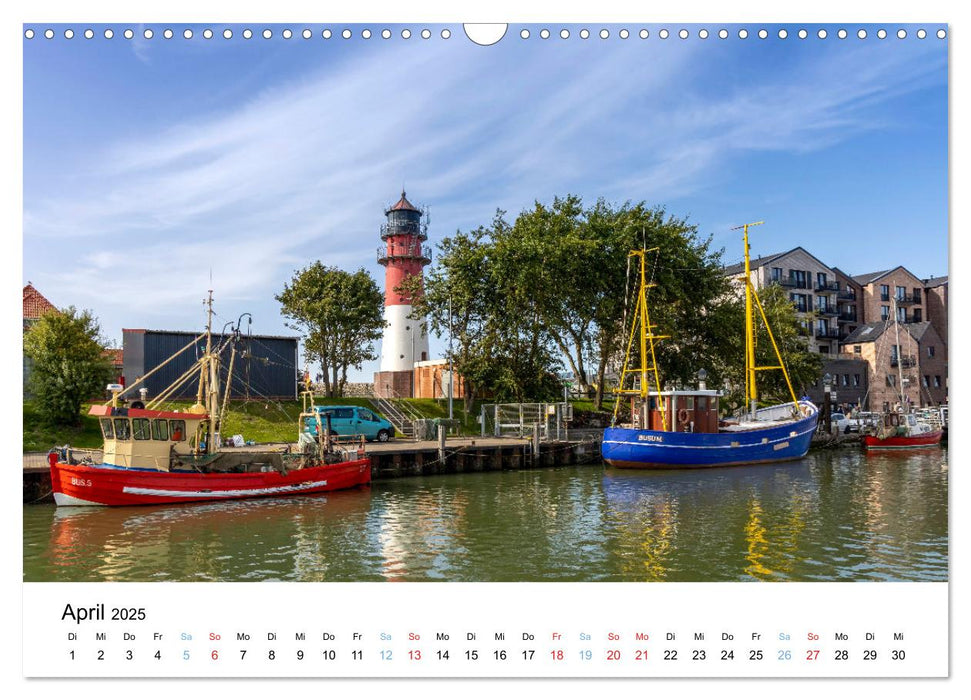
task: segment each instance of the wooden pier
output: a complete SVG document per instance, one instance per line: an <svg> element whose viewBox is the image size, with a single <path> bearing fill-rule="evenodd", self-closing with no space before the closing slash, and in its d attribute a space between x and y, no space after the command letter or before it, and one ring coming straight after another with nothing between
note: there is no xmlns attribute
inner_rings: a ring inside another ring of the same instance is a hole
<svg viewBox="0 0 971 700"><path fill-rule="evenodd" d="M566 441L536 442L527 439L507 438L451 438L441 443L437 441L394 441L387 443L369 443L366 448L368 456L371 460L373 481L426 475L528 469L587 463L600 463L600 441L591 439ZM45 453L24 454L23 477L23 503L52 503L50 473ZM249 448L266 449L266 444Z"/></svg>

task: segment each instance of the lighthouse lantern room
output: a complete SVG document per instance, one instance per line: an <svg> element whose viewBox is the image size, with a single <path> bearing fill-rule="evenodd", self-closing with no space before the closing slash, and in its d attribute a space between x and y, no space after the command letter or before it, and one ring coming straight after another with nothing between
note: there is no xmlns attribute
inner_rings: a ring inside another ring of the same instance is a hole
<svg viewBox="0 0 971 700"><path fill-rule="evenodd" d="M377 249L377 262L386 268L385 287L385 327L382 342L380 369L374 376L374 393L382 398L413 397L415 392L414 371L415 363L429 360L429 346L424 321L409 318L412 312L412 295L397 289L408 276L421 277L424 266L431 262L430 248L425 242L427 238L427 214L410 203L403 190L400 200L385 211L386 221L381 228L382 245Z"/></svg>

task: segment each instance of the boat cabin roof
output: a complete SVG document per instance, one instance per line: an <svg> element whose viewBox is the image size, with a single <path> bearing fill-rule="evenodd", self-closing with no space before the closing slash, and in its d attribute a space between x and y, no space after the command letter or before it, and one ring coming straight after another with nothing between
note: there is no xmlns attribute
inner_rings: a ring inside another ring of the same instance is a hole
<svg viewBox="0 0 971 700"><path fill-rule="evenodd" d="M723 393L719 390L707 389L679 389L677 390L666 390L658 392L651 392L649 396L674 397L684 396L705 397L718 397Z"/></svg>
<svg viewBox="0 0 971 700"><path fill-rule="evenodd" d="M92 405L89 411L89 415L100 416L112 416L136 418L152 418L169 419L192 420L204 420L208 418L208 414L199 414L186 412L172 411L161 411L155 410L105 406L107 405Z"/></svg>

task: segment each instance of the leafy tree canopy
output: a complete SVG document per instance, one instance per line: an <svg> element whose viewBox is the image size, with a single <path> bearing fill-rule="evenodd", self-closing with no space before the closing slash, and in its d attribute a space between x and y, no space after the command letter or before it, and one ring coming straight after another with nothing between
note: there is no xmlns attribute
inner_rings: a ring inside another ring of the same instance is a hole
<svg viewBox="0 0 971 700"><path fill-rule="evenodd" d="M62 311L48 311L24 334L24 352L31 361L30 389L38 411L47 422L53 425L77 426L81 421L80 409L83 402L102 393L112 374L112 365L106 354L106 342L102 339L99 323L89 310L79 311L72 306Z"/></svg>
<svg viewBox="0 0 971 700"><path fill-rule="evenodd" d="M319 260L294 274L293 278L275 298L282 306L282 313L289 321L288 326L304 334L305 355L308 362L319 362L323 370L324 389L328 396L342 396L346 384L348 367L359 368L363 362L376 359L373 343L381 337L385 323L383 316L383 296L372 278L363 268L351 273L332 267L326 267Z"/></svg>

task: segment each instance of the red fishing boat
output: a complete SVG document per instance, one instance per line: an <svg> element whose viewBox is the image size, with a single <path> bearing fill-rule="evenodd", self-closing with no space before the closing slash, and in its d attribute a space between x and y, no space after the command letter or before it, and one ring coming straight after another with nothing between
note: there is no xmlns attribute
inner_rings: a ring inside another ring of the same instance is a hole
<svg viewBox="0 0 971 700"><path fill-rule="evenodd" d="M879 427L870 429L868 434L864 435L864 444L867 450L880 449L890 449L895 450L934 447L941 443L943 431L940 425L935 425L929 421L920 419L916 414L890 413L883 416L883 425Z"/></svg>
<svg viewBox="0 0 971 700"><path fill-rule="evenodd" d="M57 506L124 506L300 495L350 488L371 483L371 468L362 443L336 445L320 414L305 407L298 420L298 448L221 448L220 415L225 413L225 400L219 405L219 358L223 348L212 348L210 292L210 319L206 332L173 356L183 353L205 336L206 351L189 372L145 406L140 400L123 407L122 397L152 373L126 389L118 385L109 385L113 395L109 404L92 406L89 413L98 417L104 439L103 456L99 463L80 458L68 448L50 452L49 457L54 498ZM184 412L160 410L160 404L180 385L194 377L196 371L200 377L196 404ZM308 421L317 421L317 430L312 433L304 429ZM235 344L230 357L228 377L232 376ZM223 342L238 340L237 332Z"/></svg>

